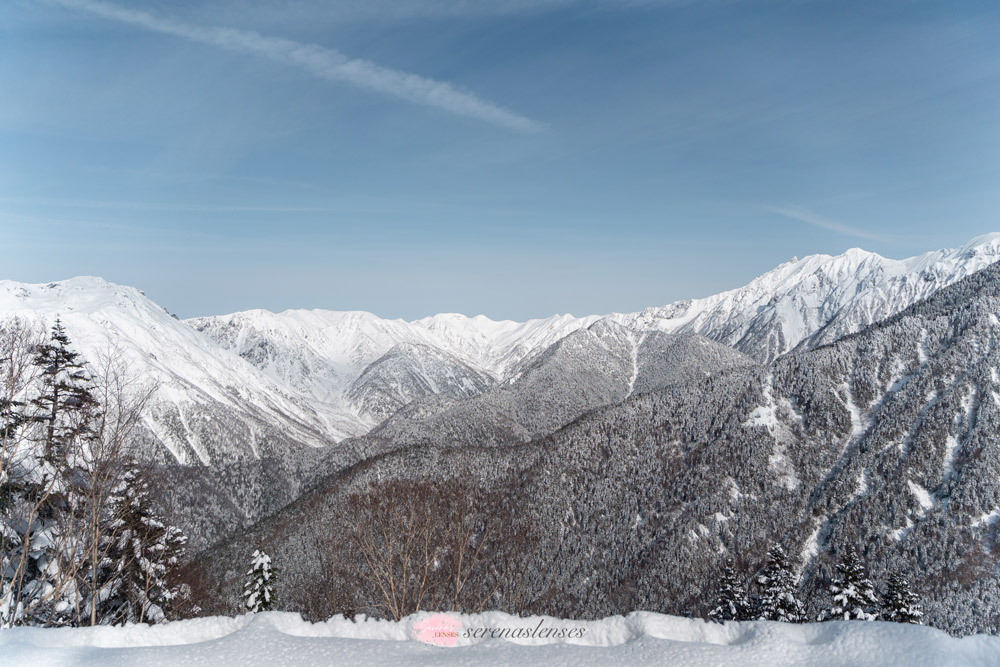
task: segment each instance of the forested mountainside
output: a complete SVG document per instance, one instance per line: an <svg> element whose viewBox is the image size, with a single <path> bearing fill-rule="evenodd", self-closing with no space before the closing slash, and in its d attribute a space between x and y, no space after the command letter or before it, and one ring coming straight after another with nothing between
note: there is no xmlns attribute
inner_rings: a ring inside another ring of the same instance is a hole
<svg viewBox="0 0 1000 667"><path fill-rule="evenodd" d="M697 333L765 363L798 345L805 348L828 342L892 314L1000 258L1000 234L976 238L961 248L931 252L905 260L891 260L855 249L836 257L816 255L785 263L740 288L706 298L680 302L635 313L576 318L565 314L521 323L445 314L410 322L382 319L368 313L320 311L252 312L180 321L138 290L87 277L36 285L0 281L0 317L22 317L46 330L60 317L76 349L91 362L109 354L125 362L136 376L159 386L146 410L141 448L146 459L189 465L223 465L261 457L292 458L308 447L321 447L366 433L404 408L422 416L448 409L492 412L498 424L505 423L512 438L524 440L560 426L584 411L651 387L634 358L646 348L659 348L653 333ZM587 359L575 359L569 343L593 346L599 338L608 348L599 359L609 365L576 393L559 392L557 363L594 365ZM506 385L524 373L535 376L536 394L518 393L537 406L525 412L519 400L507 401ZM491 396L478 404L455 406L487 392ZM468 435L461 429L448 437L460 442ZM397 422L388 431L412 429ZM442 431L420 427L435 438Z"/></svg>
<svg viewBox="0 0 1000 667"><path fill-rule="evenodd" d="M465 398L511 379L536 357L568 335L603 320L606 327L620 325L637 341L651 332L700 334L765 363L800 345L810 347L834 340L889 316L1000 259L1000 233L975 238L961 248L935 251L904 260L893 260L854 248L838 256L814 255L784 263L742 287L701 299L685 300L635 313L580 317L561 315L524 322L494 321L485 317L444 314L409 322L379 318L369 313L295 309L276 314L261 310L187 320L226 351L245 359L266 375L325 414L343 415L340 433L359 436L411 401L428 397ZM449 404L449 400L430 401L430 405ZM363 426L349 427L351 419Z"/></svg>
<svg viewBox="0 0 1000 667"><path fill-rule="evenodd" d="M410 403L365 437L346 440L333 447L316 450L302 450L283 456L241 461L205 467L162 466L160 474L171 481L161 491L163 503L171 508L194 545L203 546L239 527L245 527L291 501L323 477L382 453L423 443L461 447L496 447L526 442L552 432L590 410L620 402L630 395L695 378L704 378L725 369L754 364L749 358L727 347L695 334L674 335L651 332L640 340L620 325L602 319L587 329L577 330L529 361L510 380L466 401L435 395ZM191 505L184 499L197 496L199 502Z"/></svg>
<svg viewBox="0 0 1000 667"><path fill-rule="evenodd" d="M380 454L331 475L291 505L200 555L203 576L224 585L207 599L222 609L233 602L247 545L264 545L285 568L280 597L283 605L321 615L346 603L329 562L351 531L351 495L394 480L433 480L469 485L490 502L483 510L486 524L515 526L527 536L517 556L519 591L527 611L592 618L638 608L674 613L705 614L726 557L746 580L758 569L770 544L782 543L802 577L799 590L814 612L835 563L850 546L858 549L876 579L893 570L905 573L924 597L927 622L957 633L1000 629L996 541L1000 523L1000 377L1000 319L1000 266L994 265L871 327L816 348L793 351L766 365L740 364L703 377L689 377L586 414L555 433L520 444L483 448L422 443Z"/></svg>
<svg viewBox="0 0 1000 667"><path fill-rule="evenodd" d="M444 445L482 446L523 442L551 433L589 410L621 402L628 396L694 378L702 378L730 367L754 364L752 360L727 347L696 334L671 335L653 331L638 335L611 320L601 320L585 329L579 329L523 363L508 380L475 398L464 401L446 401L433 397L412 403L372 431L373 435L404 445L428 442Z"/></svg>
<svg viewBox="0 0 1000 667"><path fill-rule="evenodd" d="M185 324L135 290L88 277L43 285L0 284L0 311L45 326L61 318L75 348L90 362L111 356L124 363L141 382L156 384L134 442L135 453L157 466L156 500L187 533L204 571L229 583L248 543L268 543L286 564L284 602L320 617L339 605L316 581L338 586L331 540L350 531L359 495L398 479L412 481L415 498L459 488L473 495L479 516L495 516L511 549L503 557L527 570L518 580L518 611L599 616L641 607L673 613L704 613L723 560L731 557L744 578L752 575L772 542L782 542L803 577L800 590L816 600L846 546L859 547L877 577L900 569L924 587L930 622L958 632L996 628L995 542L1000 506L992 435L997 432L996 266L968 275L998 254L1000 235L989 235L963 247L897 262L859 251L793 261L733 292L631 315L508 322L444 315L409 323L358 313L294 311L277 315L258 311ZM225 586L205 599L221 609L233 599Z"/></svg>

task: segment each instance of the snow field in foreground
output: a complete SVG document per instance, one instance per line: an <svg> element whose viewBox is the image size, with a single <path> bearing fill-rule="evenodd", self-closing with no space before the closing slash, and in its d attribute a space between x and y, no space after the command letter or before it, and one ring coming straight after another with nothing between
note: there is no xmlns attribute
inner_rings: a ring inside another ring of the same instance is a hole
<svg viewBox="0 0 1000 667"><path fill-rule="evenodd" d="M462 621L455 647L436 647L413 639L413 625L432 616L421 612L397 622L363 619L356 622L338 617L312 625L293 613L266 612L236 617L209 617L149 626L41 629L19 628L0 630L0 664L27 667L180 665L184 667L234 667L304 665L556 665L579 667L594 665L772 666L777 665L904 665L908 667L952 665L1000 665L1000 637L979 635L957 639L933 628L878 622L833 622L796 625L762 621L719 624L641 611L595 621L558 620L547 617L520 618L497 612L454 616ZM585 628L583 639L477 639L462 637L464 631L479 628L536 628L541 621L544 628Z"/></svg>

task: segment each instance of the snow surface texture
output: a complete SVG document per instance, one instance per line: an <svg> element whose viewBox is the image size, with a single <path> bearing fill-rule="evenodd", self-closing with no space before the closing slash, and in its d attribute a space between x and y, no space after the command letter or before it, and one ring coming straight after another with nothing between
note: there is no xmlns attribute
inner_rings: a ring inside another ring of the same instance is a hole
<svg viewBox="0 0 1000 667"><path fill-rule="evenodd" d="M368 620L350 621L340 617L311 625L292 613L267 612L236 617L208 617L153 626L102 627L67 629L16 628L0 630L0 654L5 664L39 667L68 665L114 667L170 665L230 667L313 665L428 665L451 664L474 665L683 665L687 667L808 665L837 666L984 666L1000 664L1000 637L979 635L958 639L932 628L901 624L853 621L796 625L773 622L729 622L722 624L644 612L592 621L557 620L547 617L520 618L497 612L457 616L462 621L455 647L434 646L415 640L413 624L431 616L427 612L414 615L397 622ZM536 628L541 621L545 628L585 628L583 639L478 639L461 637L467 629Z"/></svg>

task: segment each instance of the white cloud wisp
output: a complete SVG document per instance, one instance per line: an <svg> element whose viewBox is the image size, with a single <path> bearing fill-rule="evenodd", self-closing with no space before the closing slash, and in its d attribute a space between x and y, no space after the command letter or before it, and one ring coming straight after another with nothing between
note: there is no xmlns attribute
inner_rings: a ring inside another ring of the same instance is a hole
<svg viewBox="0 0 1000 667"><path fill-rule="evenodd" d="M536 132L545 128L542 124L448 84L418 75L380 66L369 61L349 58L338 51L324 47L238 29L196 26L154 16L148 13L94 0L51 0L59 5L88 12L156 32L167 34L236 52L256 55L293 66L324 80L344 82L416 103L434 107L459 115L474 118L520 132Z"/></svg>
<svg viewBox="0 0 1000 667"><path fill-rule="evenodd" d="M824 218L817 214L802 207L792 206L778 207L766 205L765 210L813 226L845 235L872 240L885 240L880 235Z"/></svg>

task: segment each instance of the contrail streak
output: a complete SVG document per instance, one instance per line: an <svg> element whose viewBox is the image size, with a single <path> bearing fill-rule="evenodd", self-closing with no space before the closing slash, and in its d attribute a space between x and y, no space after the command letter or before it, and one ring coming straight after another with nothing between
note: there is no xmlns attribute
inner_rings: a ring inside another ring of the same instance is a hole
<svg viewBox="0 0 1000 667"><path fill-rule="evenodd" d="M198 26L158 17L145 12L93 0L50 0L60 5L89 12L107 18L147 29L241 53L256 55L293 66L325 80L344 82L414 102L442 109L460 115L480 119L496 125L523 132L536 132L545 128L542 124L443 82L378 65L369 61L349 58L338 51L324 47L237 29Z"/></svg>
<svg viewBox="0 0 1000 667"><path fill-rule="evenodd" d="M872 240L885 240L882 236L821 217L817 214L804 208L793 206L782 207L766 206L764 210L817 227L842 234Z"/></svg>

